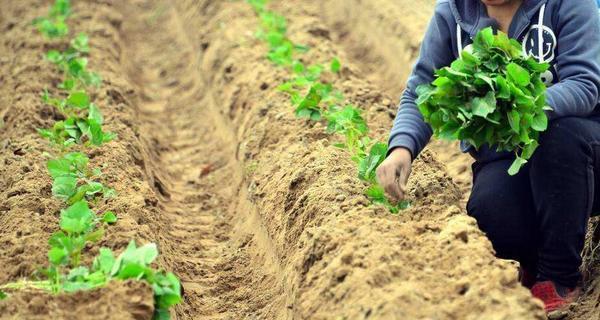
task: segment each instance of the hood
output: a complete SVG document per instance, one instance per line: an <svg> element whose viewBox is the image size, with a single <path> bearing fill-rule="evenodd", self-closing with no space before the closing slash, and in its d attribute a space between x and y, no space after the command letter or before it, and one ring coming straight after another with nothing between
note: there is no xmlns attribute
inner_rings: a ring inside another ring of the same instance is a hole
<svg viewBox="0 0 600 320"><path fill-rule="evenodd" d="M484 4L482 4L480 0L448 0L453 16L463 31L468 32L471 37L474 37L478 30L490 26L497 30L497 22L488 16ZM524 0L523 3L516 13L512 24L511 29L519 30L521 28L520 24L528 25L532 18L538 11L543 4L547 2L547 0Z"/></svg>

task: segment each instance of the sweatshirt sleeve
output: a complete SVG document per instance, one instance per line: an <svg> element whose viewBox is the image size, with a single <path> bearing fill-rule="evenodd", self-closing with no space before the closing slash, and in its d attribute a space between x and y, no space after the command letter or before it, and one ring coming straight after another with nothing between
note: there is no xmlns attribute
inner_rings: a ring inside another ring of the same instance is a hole
<svg viewBox="0 0 600 320"><path fill-rule="evenodd" d="M424 120L415 102L417 98L416 89L419 85L433 81L435 70L447 66L454 60L451 30L440 12L442 5L438 4L433 17L430 22L420 49L420 55L415 64L411 75L408 80L407 86L401 98L397 114L390 135L388 143L388 155L394 148L401 147L406 147L411 153L414 160L430 140L432 133L432 129Z"/></svg>
<svg viewBox="0 0 600 320"><path fill-rule="evenodd" d="M548 88L547 93L547 104L554 109L548 113L551 119L567 116L585 116L590 114L595 108L598 103L599 97L600 75L600 22L597 5L591 0L576 1L564 0L558 13L556 60L556 67L559 79L558 83Z"/></svg>

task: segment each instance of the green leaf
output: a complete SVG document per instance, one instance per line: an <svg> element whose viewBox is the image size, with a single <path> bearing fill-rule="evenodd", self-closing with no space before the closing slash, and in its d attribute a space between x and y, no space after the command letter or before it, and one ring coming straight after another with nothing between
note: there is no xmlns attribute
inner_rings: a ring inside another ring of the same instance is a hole
<svg viewBox="0 0 600 320"><path fill-rule="evenodd" d="M526 145L522 152L521 156L522 158L527 160L531 158L533 155L536 149L538 148L539 144L538 142L534 140L530 144Z"/></svg>
<svg viewBox="0 0 600 320"><path fill-rule="evenodd" d="M87 267L81 266L80 266L70 270L67 276L67 279L72 280L78 278L84 278L89 275L89 271Z"/></svg>
<svg viewBox="0 0 600 320"><path fill-rule="evenodd" d="M63 248L54 247L49 250L48 255L49 262L54 265L60 265L66 262L66 259L68 254L64 248Z"/></svg>
<svg viewBox="0 0 600 320"><path fill-rule="evenodd" d="M527 162L528 161L522 158L518 157L513 161L508 171L509 175L513 176L517 174L520 170Z"/></svg>
<svg viewBox="0 0 600 320"><path fill-rule="evenodd" d="M54 179L52 186L52 192L53 196L63 200L67 200L73 196L76 192L77 188L77 178L72 176L59 176Z"/></svg>
<svg viewBox="0 0 600 320"><path fill-rule="evenodd" d="M103 123L103 117L98 107L93 103L92 102L89 106L88 115L88 119L94 120L94 121L100 125L104 124Z"/></svg>
<svg viewBox="0 0 600 320"><path fill-rule="evenodd" d="M89 51L89 40L87 35L83 33L79 33L71 42L71 46L76 50L83 53L88 53Z"/></svg>
<svg viewBox="0 0 600 320"><path fill-rule="evenodd" d="M535 130L539 132L542 132L546 130L548 126L548 120L547 116L544 112L540 112L534 116L533 121L530 126Z"/></svg>
<svg viewBox="0 0 600 320"><path fill-rule="evenodd" d="M62 176L67 176L72 174L71 167L71 162L66 159L62 158L60 159L53 159L48 161L47 163L47 167L50 174L52 178L56 178Z"/></svg>
<svg viewBox="0 0 600 320"><path fill-rule="evenodd" d="M112 250L105 248L100 248L98 256L94 259L93 266L93 270L97 270L107 275L109 275L116 261L114 256Z"/></svg>
<svg viewBox="0 0 600 320"><path fill-rule="evenodd" d="M340 61L336 56L331 62L330 68L333 73L339 73L340 69L341 69L341 65Z"/></svg>
<svg viewBox="0 0 600 320"><path fill-rule="evenodd" d="M4 291L0 290L0 301L6 299L8 296Z"/></svg>
<svg viewBox="0 0 600 320"><path fill-rule="evenodd" d="M520 116L517 110L512 110L507 114L509 122L511 128L515 133L519 133L520 131Z"/></svg>
<svg viewBox="0 0 600 320"><path fill-rule="evenodd" d="M92 223L95 215L89 208L88 203L84 200L77 202L65 210L61 211L60 225L61 229L69 234L78 234L83 233L89 231L93 227Z"/></svg>
<svg viewBox="0 0 600 320"><path fill-rule="evenodd" d="M99 241L104 235L104 229L102 228L100 228L93 231L89 232L85 234L84 238L86 242L90 242L94 243Z"/></svg>
<svg viewBox="0 0 600 320"><path fill-rule="evenodd" d="M485 118L491 113L495 111L496 107L496 99L493 92L488 92L484 98L477 97L473 98L472 103L472 110L473 114L480 117Z"/></svg>
<svg viewBox="0 0 600 320"><path fill-rule="evenodd" d="M292 63L292 68L293 72L297 74L301 74L305 72L305 68L304 64L299 61L294 61L293 65Z"/></svg>
<svg viewBox="0 0 600 320"><path fill-rule="evenodd" d="M507 65L507 72L510 79L515 83L522 87L529 85L531 81L531 78L529 73L527 70L515 63L511 63Z"/></svg>
<svg viewBox="0 0 600 320"><path fill-rule="evenodd" d="M497 94L497 98L500 99L509 100L511 96L511 92L510 87L507 82L505 78L499 75L500 76L497 76L495 80L496 80L497 89L498 93Z"/></svg>
<svg viewBox="0 0 600 320"><path fill-rule="evenodd" d="M85 91L77 91L70 93L67 99L67 105L74 107L83 109L84 108L88 108L90 104L90 100L89 97Z"/></svg>
<svg viewBox="0 0 600 320"><path fill-rule="evenodd" d="M57 64L63 61L64 57L63 56L59 51L55 50L49 50L46 54L46 59L55 64Z"/></svg>
<svg viewBox="0 0 600 320"><path fill-rule="evenodd" d="M387 152L387 147L388 147L386 143L376 142L371 148L367 156L362 159L359 163L359 178L372 183L376 182L376 170L379 165L385 160Z"/></svg>
<svg viewBox="0 0 600 320"><path fill-rule="evenodd" d="M109 211L105 213L102 220L103 222L109 224L113 224L117 222L117 217L114 212L110 211Z"/></svg>
<svg viewBox="0 0 600 320"><path fill-rule="evenodd" d="M487 27L487 28L482 29L480 33L483 41L489 46L492 46L494 43L494 37L493 30L491 27Z"/></svg>
<svg viewBox="0 0 600 320"><path fill-rule="evenodd" d="M461 57L463 61L467 64L471 66L476 66L480 64L481 62L481 60L479 58L472 54L467 50L463 50L461 53Z"/></svg>

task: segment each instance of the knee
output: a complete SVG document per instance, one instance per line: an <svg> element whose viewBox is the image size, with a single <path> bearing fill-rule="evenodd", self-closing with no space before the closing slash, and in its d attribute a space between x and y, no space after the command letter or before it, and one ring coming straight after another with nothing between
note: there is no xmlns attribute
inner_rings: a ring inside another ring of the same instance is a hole
<svg viewBox="0 0 600 320"><path fill-rule="evenodd" d="M584 119L576 117L565 117L551 121L548 126L547 130L540 135L539 146L534 155L534 161L549 161L567 163L574 157L579 157L586 153L587 146L584 139L581 136L581 131L585 126Z"/></svg>
<svg viewBox="0 0 600 320"><path fill-rule="evenodd" d="M495 189L492 185L487 188L481 188L481 190L473 190L471 195L467 204L467 212L469 216L475 218L481 230L487 233L494 231L494 226L497 222L498 218L502 215L501 211L502 203L498 202L499 198L494 193Z"/></svg>
<svg viewBox="0 0 600 320"><path fill-rule="evenodd" d="M524 257L521 252L527 251L528 244L531 243L530 235L529 231L521 216L524 208L518 206L523 204L519 203L515 203L515 199L510 199L507 195L505 190L500 190L490 185L486 188L472 194L467 206L467 210L469 215L476 219L478 226L486 235L492 244L497 254L501 258L520 260Z"/></svg>

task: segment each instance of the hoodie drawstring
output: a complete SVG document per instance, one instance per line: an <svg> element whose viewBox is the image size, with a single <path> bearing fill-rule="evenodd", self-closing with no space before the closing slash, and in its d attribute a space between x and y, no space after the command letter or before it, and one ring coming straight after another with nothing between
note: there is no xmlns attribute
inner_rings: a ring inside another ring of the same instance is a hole
<svg viewBox="0 0 600 320"><path fill-rule="evenodd" d="M543 23L544 21L544 16L545 12L546 4L543 4L541 8L539 13L538 24L538 59L539 63L543 63L544 61L544 50L543 45L544 41L543 37L544 27Z"/></svg>
<svg viewBox="0 0 600 320"><path fill-rule="evenodd" d="M462 39L462 30L459 24L457 22L456 27L457 37L457 41L458 57L461 57L462 55L463 48Z"/></svg>

